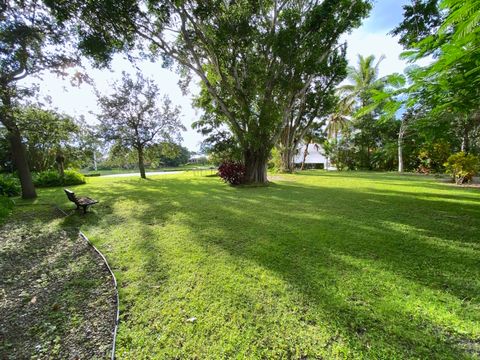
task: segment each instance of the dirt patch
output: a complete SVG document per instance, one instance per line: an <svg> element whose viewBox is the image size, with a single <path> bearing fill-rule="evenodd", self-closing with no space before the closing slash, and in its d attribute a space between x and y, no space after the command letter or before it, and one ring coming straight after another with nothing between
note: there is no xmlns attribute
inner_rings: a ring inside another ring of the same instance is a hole
<svg viewBox="0 0 480 360"><path fill-rule="evenodd" d="M475 188L480 189L480 178L476 177L474 177L472 182L460 185L456 184L450 177L448 178L441 179L441 182L455 187L466 188Z"/></svg>
<svg viewBox="0 0 480 360"><path fill-rule="evenodd" d="M62 227L61 214L50 207L37 207L29 210L16 210L12 216L0 229L0 359L22 359L26 358L41 359L81 359L104 358L110 355L115 318L116 302L114 288L107 268L96 252L80 237L76 229Z"/></svg>

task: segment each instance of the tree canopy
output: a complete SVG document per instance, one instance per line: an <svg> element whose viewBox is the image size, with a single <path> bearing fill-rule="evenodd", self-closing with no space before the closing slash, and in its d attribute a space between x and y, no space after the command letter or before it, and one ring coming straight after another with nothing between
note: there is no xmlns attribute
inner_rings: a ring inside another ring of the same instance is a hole
<svg viewBox="0 0 480 360"><path fill-rule="evenodd" d="M320 2L302 1L273 1L261 2L249 0L233 2L205 1L161 1L121 2L126 10L123 15L129 18L108 29L101 27L97 21L84 21L92 33L106 34L105 39L124 39L127 45L132 36L136 36L146 55L163 59L165 67L175 62L181 67L187 81L191 74L198 76L221 123L226 124L240 145L247 168L247 182L266 182L266 162L271 149L277 141L294 107L302 103L310 89L314 87L322 67L340 52L339 37L360 24L361 20L368 14L371 4L366 0L325 0ZM68 12L68 7L62 1L58 9ZM128 36L118 36L118 31L124 31ZM114 8L113 19L119 12ZM107 15L99 12L100 18ZM112 17L107 22L112 23ZM113 41L111 48L115 48Z"/></svg>
<svg viewBox="0 0 480 360"><path fill-rule="evenodd" d="M101 132L107 141L114 141L121 146L135 149L138 154L138 159L141 177L145 179L144 150L146 146L158 141L180 140L180 131L184 129L180 119L180 108L173 106L167 95L161 101L161 107L158 106L159 94L159 88L153 81L138 74L136 79L132 79L128 74L124 73L121 82L114 85L114 94L110 96L99 95L98 101L102 111L98 116L101 123Z"/></svg>

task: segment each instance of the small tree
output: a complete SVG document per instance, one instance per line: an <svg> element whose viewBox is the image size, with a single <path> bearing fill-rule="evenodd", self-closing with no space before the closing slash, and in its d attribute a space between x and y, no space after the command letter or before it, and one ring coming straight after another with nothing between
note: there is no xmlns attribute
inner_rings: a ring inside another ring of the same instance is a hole
<svg viewBox="0 0 480 360"><path fill-rule="evenodd" d="M137 74L137 79L133 80L128 74L123 73L122 82L114 84L114 94L110 96L97 96L102 112L99 116L101 123L101 132L107 141L115 141L127 148L134 148L137 152L139 169L142 178L146 178L144 162L144 151L146 146L157 141L170 141L174 137L181 140L180 131L185 129L180 120L180 108L172 105L171 101L166 95L162 100L161 108L157 107L159 91L158 87L152 80L144 78L141 74Z"/></svg>
<svg viewBox="0 0 480 360"><path fill-rule="evenodd" d="M480 163L479 158L471 154L465 154L464 152L460 152L450 156L447 161L444 165L446 168L447 173L451 174L453 179L456 184L460 185L464 183L471 182L473 178L478 172L480 167Z"/></svg>
<svg viewBox="0 0 480 360"><path fill-rule="evenodd" d="M20 130L28 159L29 168L33 171L38 172L49 170L57 166L59 172L62 176L64 166L69 164L73 159L77 150L73 143L75 134L79 131L79 127L71 117L49 110L45 110L35 107L27 107L18 109L15 113L16 121Z"/></svg>

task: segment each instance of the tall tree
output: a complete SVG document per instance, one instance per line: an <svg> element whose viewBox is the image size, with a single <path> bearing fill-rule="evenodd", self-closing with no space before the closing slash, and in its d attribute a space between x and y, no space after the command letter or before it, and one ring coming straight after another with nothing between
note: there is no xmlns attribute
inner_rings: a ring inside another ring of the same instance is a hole
<svg viewBox="0 0 480 360"><path fill-rule="evenodd" d="M144 78L141 74L137 74L137 79L132 79L128 74L123 73L122 81L113 86L114 94L109 96L99 96L98 101L102 111L99 115L102 133L107 141L115 141L127 148L134 148L137 152L139 169L142 178L146 178L144 162L144 151L146 146L157 141L169 141L175 138L180 140L180 131L185 129L180 120L180 108L174 106L166 95L162 100L161 109L157 105L159 91L158 87L152 80Z"/></svg>
<svg viewBox="0 0 480 360"><path fill-rule="evenodd" d="M383 88L383 81L379 77L379 66L385 57L383 56L375 62L375 55L366 56L358 55L357 67L351 66L348 69L348 74L347 78L350 84L344 85L339 88L339 92L345 99L345 101L354 101L357 103L357 107L366 107L371 101L371 91Z"/></svg>
<svg viewBox="0 0 480 360"><path fill-rule="evenodd" d="M137 25L137 33L148 42L154 53L176 61L188 72L192 72L199 77L205 90L209 95L221 122L227 125L241 147L246 168L246 182L267 182L266 166L270 151L277 142L295 106L303 102L325 60L335 54L340 36L360 24L361 19L367 15L371 6L368 0L325 0L320 2L302 1L269 1L261 2L250 0L225 2L213 1L187 1L166 1L160 7L150 3L149 12L141 17Z"/></svg>
<svg viewBox="0 0 480 360"><path fill-rule="evenodd" d="M304 140L304 136L309 132L311 127L318 125L320 118L323 124L325 116L331 112L336 103L335 88L345 77L347 73L347 61L345 57L345 47L338 51L334 51L324 62L319 68L311 87L307 91L305 97L292 106L292 108L280 136L278 147L281 155L281 170L285 172L292 172L294 169L293 159L300 143Z"/></svg>
<svg viewBox="0 0 480 360"><path fill-rule="evenodd" d="M379 66L384 58L383 56L376 61L375 56L371 55L366 57L358 54L358 62L357 67L349 66L347 78L350 84L343 85L339 89L340 96L347 102L355 102L354 111L367 107L373 102L372 97L372 91L382 89L384 85L384 81L379 76ZM372 151L376 143L377 129L374 124L376 120L373 112L369 112L362 114L357 114L354 119L354 125L359 131L355 137L361 149L360 167L372 169L371 159Z"/></svg>
<svg viewBox="0 0 480 360"><path fill-rule="evenodd" d="M410 102L407 94L408 90L405 86L407 81L405 76L400 74L392 74L381 78L382 85L371 89L369 92L370 99L366 105L358 111L357 116L364 116L377 110L379 117L378 122L386 122L391 120L400 122L398 129L397 148L398 172L402 173L404 169L403 151L404 139L409 125L410 115L402 116L398 120L398 112Z"/></svg>
<svg viewBox="0 0 480 360"><path fill-rule="evenodd" d="M77 62L78 58L65 43L71 38L70 33L66 27L60 25L56 19L52 16L49 8L40 1L7 0L0 2L0 104L0 120L7 130L16 169L20 178L23 198L35 198L36 194L22 141L22 136L15 117L15 109L21 98L32 94L32 88L23 88L18 85L20 80L36 75L44 70L62 72L64 68Z"/></svg>
<svg viewBox="0 0 480 360"><path fill-rule="evenodd" d="M391 31L391 34L395 36L399 36L399 43L405 47L408 48L414 44L418 43L428 37L436 34L441 24L441 13L438 4L439 0L412 0L411 3L403 6L403 14L404 18L401 24L400 24Z"/></svg>
<svg viewBox="0 0 480 360"><path fill-rule="evenodd" d="M330 139L334 139L338 142L338 136L341 132L347 128L349 122L352 118L354 110L355 100L349 97L345 97L338 100L333 112L327 117L327 127L326 125L327 134Z"/></svg>
<svg viewBox="0 0 480 360"><path fill-rule="evenodd" d="M171 142L161 142L149 146L146 150L146 158L159 167L163 166L168 167L176 167L182 165L187 164L190 157L190 153L188 149L178 144Z"/></svg>

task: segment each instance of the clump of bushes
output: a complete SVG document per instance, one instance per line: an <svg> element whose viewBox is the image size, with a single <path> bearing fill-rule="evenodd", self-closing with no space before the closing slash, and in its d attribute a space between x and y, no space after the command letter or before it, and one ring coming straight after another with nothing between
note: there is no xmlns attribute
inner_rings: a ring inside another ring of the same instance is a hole
<svg viewBox="0 0 480 360"><path fill-rule="evenodd" d="M218 174L224 181L229 183L233 185L238 185L243 183L245 178L245 174L246 170L244 165L242 163L233 161L225 161L218 167Z"/></svg>
<svg viewBox="0 0 480 360"><path fill-rule="evenodd" d="M35 186L40 187L47 187L64 186L85 184L85 176L82 174L74 170L66 170L65 169L63 179L57 171L50 170L38 173L34 177L34 182Z"/></svg>
<svg viewBox="0 0 480 360"><path fill-rule="evenodd" d="M2 224L12 211L14 204L12 200L4 196L0 196L0 224Z"/></svg>
<svg viewBox="0 0 480 360"><path fill-rule="evenodd" d="M480 163L479 158L471 154L466 155L463 151L450 156L445 164L446 172L452 175L453 179L458 185L466 183L471 182L473 178L478 172L480 167Z"/></svg>
<svg viewBox="0 0 480 360"><path fill-rule="evenodd" d="M271 152L270 157L268 163L268 168L269 172L276 173L280 172L282 165L281 153L280 152L276 147L274 147Z"/></svg>
<svg viewBox="0 0 480 360"><path fill-rule="evenodd" d="M18 178L12 175L8 174L3 174L1 175L0 176L0 195L5 196L11 197L12 196L16 196L20 195L21 190L20 183Z"/></svg>

